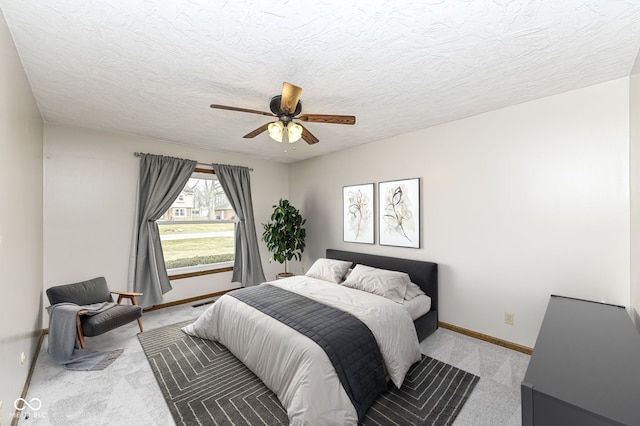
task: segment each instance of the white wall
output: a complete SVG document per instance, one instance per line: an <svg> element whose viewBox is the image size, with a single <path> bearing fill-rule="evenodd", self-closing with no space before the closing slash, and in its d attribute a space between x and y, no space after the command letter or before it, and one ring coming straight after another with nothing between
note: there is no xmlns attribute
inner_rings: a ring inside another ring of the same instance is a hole
<svg viewBox="0 0 640 426"><path fill-rule="evenodd" d="M630 291L631 303L631 315L634 320L637 329L640 331L640 53L639 51L634 65L630 79L629 91L630 95L630 110L629 114L630 120L630 179L631 201L631 287Z"/></svg>
<svg viewBox="0 0 640 426"><path fill-rule="evenodd" d="M291 167L291 201L300 206L308 224L308 249L304 257L307 264L330 248L439 262L440 320L533 348L550 293L629 305L629 79L625 78L515 106L298 163ZM342 241L342 186L413 177L421 178L422 233L420 250L348 243ZM515 312L515 326L504 325L505 311Z"/></svg>
<svg viewBox="0 0 640 426"><path fill-rule="evenodd" d="M111 289L126 291L137 182L140 160L132 153L141 152L192 159L205 164L216 162L252 167L252 192L258 239L262 233L261 223L268 221L274 204L281 198L288 195L288 165L252 159L242 155L194 148L144 137L100 132L46 123L44 135L45 166L44 223L44 287L75 282L101 275L105 276ZM165 294L164 303L238 287L230 282L232 272L226 272L172 281L173 290ZM269 256L265 246L261 242L261 256L266 276L274 278L283 265L268 262Z"/></svg>
<svg viewBox="0 0 640 426"><path fill-rule="evenodd" d="M42 120L30 87L3 16L0 11L0 196L2 203L0 210L0 282L2 286L3 296L0 300L0 311L3 319L0 323L0 401L3 405L1 422L9 425L15 399L20 397L41 332L42 280L42 195L43 191L42 174ZM24 352L27 361L21 365L19 355Z"/></svg>

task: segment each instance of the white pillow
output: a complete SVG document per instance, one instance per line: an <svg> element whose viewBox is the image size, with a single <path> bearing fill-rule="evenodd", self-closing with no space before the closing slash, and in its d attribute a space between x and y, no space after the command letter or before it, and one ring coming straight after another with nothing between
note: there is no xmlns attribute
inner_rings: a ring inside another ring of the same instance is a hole
<svg viewBox="0 0 640 426"><path fill-rule="evenodd" d="M406 301L410 300L420 295L422 295L426 294L418 285L410 281L409 281L407 285L407 290L404 299Z"/></svg>
<svg viewBox="0 0 640 426"><path fill-rule="evenodd" d="M340 283L352 264L352 262L323 258L318 258L306 273L305 275L311 277L335 283Z"/></svg>
<svg viewBox="0 0 640 426"><path fill-rule="evenodd" d="M407 289L407 285L410 281L406 273L375 268L359 264L357 264L346 280L341 284L348 287L358 289L384 297L401 304L403 304Z"/></svg>
<svg viewBox="0 0 640 426"><path fill-rule="evenodd" d="M348 279L348 278L353 270L353 268L349 268L346 273L344 277L343 276L343 281L347 279Z"/></svg>

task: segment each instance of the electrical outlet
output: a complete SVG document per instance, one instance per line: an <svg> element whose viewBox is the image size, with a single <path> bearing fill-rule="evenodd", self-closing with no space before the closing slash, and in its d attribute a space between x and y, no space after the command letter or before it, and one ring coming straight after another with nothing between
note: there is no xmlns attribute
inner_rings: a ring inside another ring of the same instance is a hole
<svg viewBox="0 0 640 426"><path fill-rule="evenodd" d="M509 312L505 312L504 317L504 323L508 325L514 325L514 313Z"/></svg>
<svg viewBox="0 0 640 426"><path fill-rule="evenodd" d="M0 401L0 426L2 425L3 414L2 411L3 413L2 405L3 407L2 400L0 400Z"/></svg>
<svg viewBox="0 0 640 426"><path fill-rule="evenodd" d="M20 359L20 364L23 365L26 359L26 356L24 352L23 351L20 355L19 361Z"/></svg>

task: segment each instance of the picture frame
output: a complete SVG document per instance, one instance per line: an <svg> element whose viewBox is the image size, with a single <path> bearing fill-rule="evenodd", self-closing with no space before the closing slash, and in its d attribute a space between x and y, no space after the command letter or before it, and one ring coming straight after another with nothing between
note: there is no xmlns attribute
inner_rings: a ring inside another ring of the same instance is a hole
<svg viewBox="0 0 640 426"><path fill-rule="evenodd" d="M366 184L352 185L343 187L343 241L348 242L371 244L375 244L375 222L374 218L375 214L374 195L375 197L374 183L368 183Z"/></svg>
<svg viewBox="0 0 640 426"><path fill-rule="evenodd" d="M378 196L379 208L378 212L379 224L379 244L384 245L414 248L420 248L420 179L416 178L382 182L378 183Z"/></svg>

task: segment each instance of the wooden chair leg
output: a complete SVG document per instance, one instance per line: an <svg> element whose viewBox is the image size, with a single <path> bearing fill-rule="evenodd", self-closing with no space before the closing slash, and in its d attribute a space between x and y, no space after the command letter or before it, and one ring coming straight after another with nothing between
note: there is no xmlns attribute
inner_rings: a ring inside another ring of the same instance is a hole
<svg viewBox="0 0 640 426"><path fill-rule="evenodd" d="M86 314L87 312L86 310L82 310L77 312L76 319L76 324L77 334L79 342L81 349L86 349L86 346L82 329L82 325L81 323L80 316Z"/></svg>
<svg viewBox="0 0 640 426"><path fill-rule="evenodd" d="M122 299L128 299L131 301L132 305L137 306L138 304L137 305L136 295L142 295L142 293L130 293L124 292L122 293L117 293L118 295L117 304L122 304L120 303L124 300ZM140 332L143 332L143 328L142 323L140 318L138 318L137 321L139 326Z"/></svg>
<svg viewBox="0 0 640 426"><path fill-rule="evenodd" d="M137 321L139 326L140 332L143 332L143 328L141 320L141 318L138 318ZM136 297L135 295L131 297L132 304L136 306L137 306L137 302Z"/></svg>

